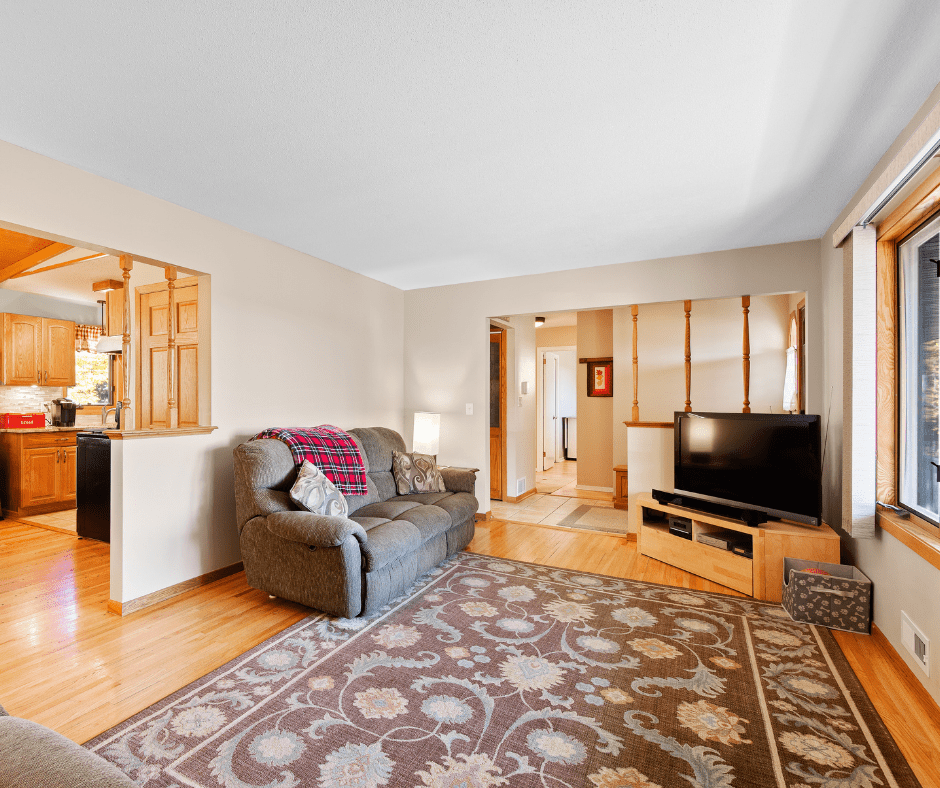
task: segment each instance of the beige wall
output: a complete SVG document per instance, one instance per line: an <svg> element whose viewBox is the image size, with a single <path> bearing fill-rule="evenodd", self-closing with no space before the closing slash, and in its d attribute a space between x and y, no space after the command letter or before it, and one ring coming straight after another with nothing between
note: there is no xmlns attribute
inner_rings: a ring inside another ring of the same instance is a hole
<svg viewBox="0 0 940 788"><path fill-rule="evenodd" d="M611 426L613 419L614 397L587 397L587 364L578 363L576 388L577 396L578 445L577 484L579 488L613 490L613 443ZM600 358L613 356L613 311L609 309L578 312L577 351L578 358Z"/></svg>
<svg viewBox="0 0 940 788"><path fill-rule="evenodd" d="M403 418L403 293L396 289L155 198L0 141L0 220L211 274L212 420L220 429L208 436L113 442L112 461L114 498L112 504L111 599L127 601L240 561L235 520L232 463L232 448L267 426L334 424L343 427L382 425L401 430ZM453 387L452 379L439 379L427 388L426 397Z"/></svg>
<svg viewBox="0 0 940 788"><path fill-rule="evenodd" d="M541 327L536 329L536 337L537 347L573 347L577 345L577 326Z"/></svg>

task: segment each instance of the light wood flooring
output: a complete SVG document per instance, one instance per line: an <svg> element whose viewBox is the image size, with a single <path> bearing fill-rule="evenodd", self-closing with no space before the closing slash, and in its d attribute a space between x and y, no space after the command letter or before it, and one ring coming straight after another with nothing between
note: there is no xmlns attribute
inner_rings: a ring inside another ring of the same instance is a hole
<svg viewBox="0 0 940 788"><path fill-rule="evenodd" d="M66 510L44 514L19 518L21 522L26 523L50 530L74 535L77 531L76 522L77 509L73 509Z"/></svg>
<svg viewBox="0 0 940 788"><path fill-rule="evenodd" d="M555 463L551 469L536 473L536 494L517 502L511 502L492 499L490 503L493 517L514 522L548 525L600 531L627 533L628 516L625 511L614 509L611 493L577 489L577 461L562 461ZM570 524L573 514L581 514L580 522L576 525Z"/></svg>
<svg viewBox="0 0 940 788"><path fill-rule="evenodd" d="M309 610L248 587L242 572L123 618L108 613L108 545L12 521L2 521L0 531L0 702L12 713L49 726L82 743L219 666L307 615ZM495 520L479 523L470 552L695 589L733 593L718 585L639 555L635 543L623 537ZM940 788L940 710L884 638L834 634L925 788Z"/></svg>

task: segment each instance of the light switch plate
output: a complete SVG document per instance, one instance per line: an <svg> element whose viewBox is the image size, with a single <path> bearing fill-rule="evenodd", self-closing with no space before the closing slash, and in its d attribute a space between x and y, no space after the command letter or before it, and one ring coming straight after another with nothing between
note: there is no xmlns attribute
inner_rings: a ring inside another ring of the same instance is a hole
<svg viewBox="0 0 940 788"><path fill-rule="evenodd" d="M466 415L471 416L473 415L473 404L471 403L467 403L466 406Z"/></svg>

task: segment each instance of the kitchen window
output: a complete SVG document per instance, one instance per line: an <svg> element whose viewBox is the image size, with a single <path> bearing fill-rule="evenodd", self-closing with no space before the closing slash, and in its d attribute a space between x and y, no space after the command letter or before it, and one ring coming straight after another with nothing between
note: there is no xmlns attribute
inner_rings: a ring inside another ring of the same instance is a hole
<svg viewBox="0 0 940 788"><path fill-rule="evenodd" d="M940 523L940 498L936 463L940 463L940 275L940 216L937 216L897 246L899 323L898 328L898 385L899 424L898 441L898 498L899 504L935 525Z"/></svg>
<svg viewBox="0 0 940 788"><path fill-rule="evenodd" d="M76 352L76 385L68 389L68 397L80 405L110 405L112 397L112 355L81 350Z"/></svg>

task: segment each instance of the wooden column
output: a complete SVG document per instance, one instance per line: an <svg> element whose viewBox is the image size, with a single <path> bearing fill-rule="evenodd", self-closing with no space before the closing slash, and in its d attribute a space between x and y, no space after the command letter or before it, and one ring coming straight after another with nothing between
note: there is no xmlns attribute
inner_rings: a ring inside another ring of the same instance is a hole
<svg viewBox="0 0 940 788"><path fill-rule="evenodd" d="M638 334L638 305L632 305L631 310L633 325L633 391L634 395L631 420L635 422L639 421L638 396L638 352L637 348Z"/></svg>
<svg viewBox="0 0 940 788"><path fill-rule="evenodd" d="M120 255L120 263L123 279L123 326L122 349L122 360L124 395L119 426L119 430L134 430L134 422L130 396L131 384L130 377L131 373L130 352L131 334L130 336L131 308L130 278L133 262L131 255Z"/></svg>
<svg viewBox="0 0 940 788"><path fill-rule="evenodd" d="M743 326L743 344L742 348L744 396L742 412L747 413L751 412L749 400L750 355L749 336L749 316L750 296L742 296Z"/></svg>
<svg viewBox="0 0 940 788"><path fill-rule="evenodd" d="M175 294L177 271L174 266L165 267L165 277L167 281L168 293L167 351L167 415L166 426L170 429L179 428L178 407L176 397L176 386L178 361L176 349L176 307Z"/></svg>
<svg viewBox="0 0 940 788"><path fill-rule="evenodd" d="M690 330L691 300L684 300L685 322L685 367L686 389L685 412L691 412L691 357Z"/></svg>

